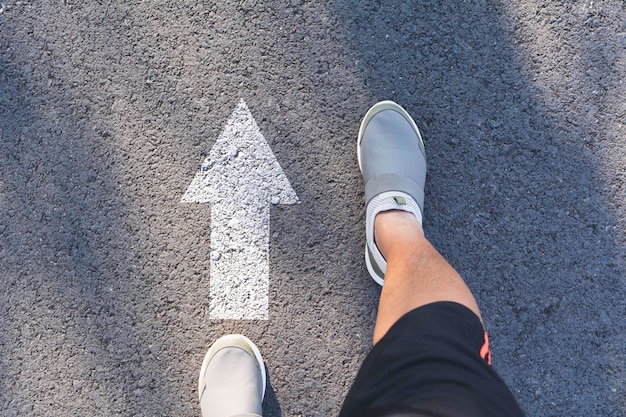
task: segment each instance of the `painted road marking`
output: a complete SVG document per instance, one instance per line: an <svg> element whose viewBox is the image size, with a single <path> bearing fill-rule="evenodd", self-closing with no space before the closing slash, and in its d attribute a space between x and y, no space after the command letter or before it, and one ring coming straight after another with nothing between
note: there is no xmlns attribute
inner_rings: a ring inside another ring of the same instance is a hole
<svg viewBox="0 0 626 417"><path fill-rule="evenodd" d="M294 204L299 202L298 198L245 103L242 99L230 117L224 129L183 196L181 202L211 203L210 319L268 319L270 204Z"/></svg>

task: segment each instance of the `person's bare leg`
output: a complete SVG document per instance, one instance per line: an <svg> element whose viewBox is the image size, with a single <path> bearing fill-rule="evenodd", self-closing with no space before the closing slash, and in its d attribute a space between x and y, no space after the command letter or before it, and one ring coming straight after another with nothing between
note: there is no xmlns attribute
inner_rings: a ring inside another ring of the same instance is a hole
<svg viewBox="0 0 626 417"><path fill-rule="evenodd" d="M373 340L375 344L384 336L393 324L405 314L418 307L438 301L450 301L459 303L469 308L480 318L479 308L471 292L461 277L426 239L420 224L412 213L396 210L380 212L376 217L374 231L376 244L387 261L387 267L380 299Z"/></svg>

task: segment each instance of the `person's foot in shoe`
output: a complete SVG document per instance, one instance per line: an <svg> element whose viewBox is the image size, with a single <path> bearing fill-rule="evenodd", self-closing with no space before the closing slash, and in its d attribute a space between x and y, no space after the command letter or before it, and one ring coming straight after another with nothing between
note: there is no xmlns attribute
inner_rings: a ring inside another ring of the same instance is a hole
<svg viewBox="0 0 626 417"><path fill-rule="evenodd" d="M199 380L199 397L203 417L262 417L262 405L266 384L266 373L263 361L258 349L246 336L236 335L227 335L217 340L211 347L205 356L201 369Z"/></svg>
<svg viewBox="0 0 626 417"><path fill-rule="evenodd" d="M366 244L365 255L368 271L376 282L383 286L387 262L376 244L375 235L376 216L380 213L393 210L411 213L419 224L420 232L422 220L425 182L427 169L423 142L419 130L410 115L399 105L391 101L383 101L374 105L367 113L362 121L358 136L357 153L359 164L365 184L366 220Z"/></svg>

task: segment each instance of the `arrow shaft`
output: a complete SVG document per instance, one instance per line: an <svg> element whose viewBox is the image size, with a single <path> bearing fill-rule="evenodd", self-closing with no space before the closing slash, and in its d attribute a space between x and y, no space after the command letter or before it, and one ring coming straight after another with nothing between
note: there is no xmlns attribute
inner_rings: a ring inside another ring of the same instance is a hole
<svg viewBox="0 0 626 417"><path fill-rule="evenodd" d="M268 319L269 256L270 204L256 205L252 204L238 205L222 202L212 204L211 223L210 308L210 318L215 319Z"/></svg>

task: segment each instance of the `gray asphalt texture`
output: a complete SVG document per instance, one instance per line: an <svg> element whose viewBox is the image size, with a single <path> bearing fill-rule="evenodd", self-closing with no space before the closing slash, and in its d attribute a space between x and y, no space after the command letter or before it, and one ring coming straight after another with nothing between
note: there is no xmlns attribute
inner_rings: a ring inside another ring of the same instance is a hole
<svg viewBox="0 0 626 417"><path fill-rule="evenodd" d="M495 366L529 416L626 416L626 2L480 1L473 2L291 1L28 1L2 0L0 19L0 412L4 416L199 416L196 384L202 357L212 341L225 333L244 333L259 345L271 378L265 405L265 416L325 416L335 414L370 346L379 291L365 269L363 185L355 155L357 127L366 110L378 100L393 99L409 110L423 132L429 165L424 222L427 236L464 277L479 301L491 338ZM271 208L270 269L269 321L213 321L208 318L211 210L206 204L180 204L180 199L240 99L244 98L302 203Z"/></svg>

